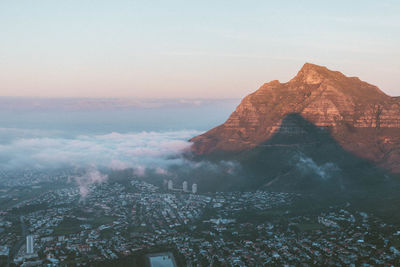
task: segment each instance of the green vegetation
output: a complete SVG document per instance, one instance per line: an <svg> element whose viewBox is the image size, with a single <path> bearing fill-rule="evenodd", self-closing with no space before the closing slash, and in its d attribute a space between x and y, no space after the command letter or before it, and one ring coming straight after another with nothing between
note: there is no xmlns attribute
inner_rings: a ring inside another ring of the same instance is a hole
<svg viewBox="0 0 400 267"><path fill-rule="evenodd" d="M137 233L142 233L147 231L147 227L143 226L134 226L132 225L128 227L128 231L132 233L136 232Z"/></svg>
<svg viewBox="0 0 400 267"><path fill-rule="evenodd" d="M86 220L81 220L74 218L70 217L66 217L54 230L54 235L64 235L73 234L78 232L82 230L81 229L80 225L85 224L90 224L95 228L99 227L100 225L104 225L109 224L116 220L116 217L108 216L94 216L94 214L84 213L79 214L82 215L92 215ZM82 216L86 218L89 216ZM75 212L74 215L76 216Z"/></svg>
<svg viewBox="0 0 400 267"><path fill-rule="evenodd" d="M320 224L316 223L301 223L297 225L297 227L298 229L303 232L310 231L320 230L324 228L324 226Z"/></svg>
<svg viewBox="0 0 400 267"><path fill-rule="evenodd" d="M18 208L13 209L12 212L12 213L17 215L21 215L37 211L42 210L44 210L48 208L48 203L39 203L41 204L36 204L28 205Z"/></svg>
<svg viewBox="0 0 400 267"><path fill-rule="evenodd" d="M115 236L114 230L112 229L104 229L106 230L102 230L100 233L101 238L104 239L109 239L113 237L114 236Z"/></svg>
<svg viewBox="0 0 400 267"><path fill-rule="evenodd" d="M92 218L88 221L94 226L92 227L97 227L101 225L109 224L116 220L116 217L108 216L99 216L97 217Z"/></svg>
<svg viewBox="0 0 400 267"><path fill-rule="evenodd" d="M66 217L54 230L54 235L64 235L73 234L78 232L81 230L80 226L82 223L82 222L74 218Z"/></svg>

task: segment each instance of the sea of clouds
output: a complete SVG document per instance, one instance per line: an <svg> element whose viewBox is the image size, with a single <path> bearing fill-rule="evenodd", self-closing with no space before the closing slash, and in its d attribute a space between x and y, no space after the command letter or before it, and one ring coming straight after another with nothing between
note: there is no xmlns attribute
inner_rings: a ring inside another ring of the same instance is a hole
<svg viewBox="0 0 400 267"><path fill-rule="evenodd" d="M238 99L223 99L219 100L205 99L83 99L12 98L0 97L0 183L9 177L10 172L19 177L21 172L30 169L48 174L53 170L66 168L79 175L68 180L80 186L82 195L88 194L86 190L92 184L102 183L108 179L106 175L111 170L132 169L132 175L143 176L156 174L171 176L171 169L192 174L191 170L208 170L212 172L219 171L219 167L209 163L197 163L187 160L183 155L191 146L189 139L214 126L223 123L238 103ZM222 170L231 171L232 167L223 163Z"/></svg>
<svg viewBox="0 0 400 267"><path fill-rule="evenodd" d="M84 175L71 177L70 181L78 185L80 192L83 197L88 194L90 186L94 184L99 184L107 180L107 175L101 170L117 170L132 169L133 175L144 177L149 170L160 175L167 175L169 166L183 165L186 161L182 155L190 149L191 144L188 140L201 132L193 130L169 131L150 132L122 133L113 132L109 134L97 135L79 135L73 138L66 138L52 133L46 134L42 132L3 128L0 132L9 137L7 141L0 142L0 169L10 171L24 169L32 169L46 171L50 169L66 168L84 170Z"/></svg>
<svg viewBox="0 0 400 267"><path fill-rule="evenodd" d="M25 137L15 138L6 143L0 144L0 168L4 169L29 168L41 169L70 167L75 168L84 168L88 167L105 168L116 170L131 168L141 172L147 168L162 168L172 164L179 164L182 160L182 153L188 150L191 144L187 140L200 133L197 131L184 130L182 131L122 133L113 132L109 134L99 135L79 135L74 138L52 137ZM9 130L15 132L15 129Z"/></svg>

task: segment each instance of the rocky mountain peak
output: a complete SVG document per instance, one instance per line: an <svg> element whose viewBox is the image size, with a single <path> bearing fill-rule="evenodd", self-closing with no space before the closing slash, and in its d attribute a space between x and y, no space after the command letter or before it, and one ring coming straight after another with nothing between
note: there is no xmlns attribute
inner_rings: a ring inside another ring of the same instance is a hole
<svg viewBox="0 0 400 267"><path fill-rule="evenodd" d="M305 63L298 73L297 74L290 82L301 82L307 84L320 84L324 81L331 80L336 81L334 80L339 80L345 78L346 78L343 74L337 71L332 71L325 67L309 63Z"/></svg>
<svg viewBox="0 0 400 267"><path fill-rule="evenodd" d="M281 83L276 80L265 84L253 93L245 97L225 123L203 134L192 139L194 153L201 154L235 152L254 148L271 138L279 129L283 119L289 114L298 114L317 127L324 127L345 150L372 161L391 170L400 172L400 99L388 96L375 86L353 77L347 77L340 72L310 63L306 63L292 80L286 83Z"/></svg>

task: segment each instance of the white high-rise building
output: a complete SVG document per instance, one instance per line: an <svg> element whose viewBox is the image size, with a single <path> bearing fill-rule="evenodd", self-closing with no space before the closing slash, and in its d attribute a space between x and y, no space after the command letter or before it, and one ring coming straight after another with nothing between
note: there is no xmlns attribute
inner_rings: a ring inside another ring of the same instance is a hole
<svg viewBox="0 0 400 267"><path fill-rule="evenodd" d="M197 193L197 184L194 183L192 186L192 193L195 194Z"/></svg>
<svg viewBox="0 0 400 267"><path fill-rule="evenodd" d="M183 190L184 192L188 192L188 184L185 180L183 183Z"/></svg>
<svg viewBox="0 0 400 267"><path fill-rule="evenodd" d="M170 180L168 182L168 190L173 190L173 182L174 181Z"/></svg>
<svg viewBox="0 0 400 267"><path fill-rule="evenodd" d="M26 238L26 253L29 254L33 254L34 252L34 244L33 237L32 235L28 235Z"/></svg>

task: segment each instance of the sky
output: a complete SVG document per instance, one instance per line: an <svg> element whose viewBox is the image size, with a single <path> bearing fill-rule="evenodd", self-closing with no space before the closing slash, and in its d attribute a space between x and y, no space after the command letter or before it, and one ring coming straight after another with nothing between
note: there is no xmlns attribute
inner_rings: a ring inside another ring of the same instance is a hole
<svg viewBox="0 0 400 267"><path fill-rule="evenodd" d="M357 76L366 81L376 85L389 95L400 95L400 0L313 1L290 0L272 1L209 1L133 1L71 0L67 1L43 0L0 0L0 96L53 97L184 98L240 98L255 90L263 83L277 79L284 83L294 76L305 62L322 65L350 76Z"/></svg>

